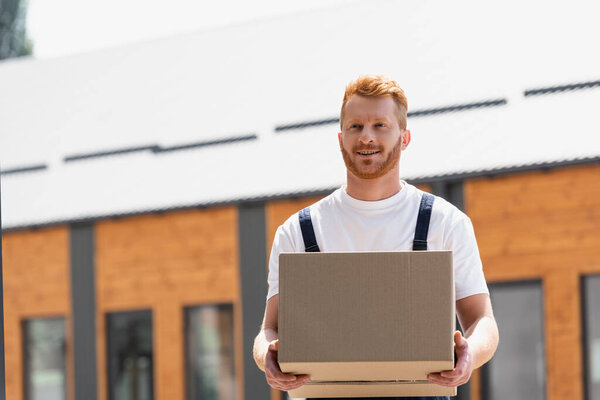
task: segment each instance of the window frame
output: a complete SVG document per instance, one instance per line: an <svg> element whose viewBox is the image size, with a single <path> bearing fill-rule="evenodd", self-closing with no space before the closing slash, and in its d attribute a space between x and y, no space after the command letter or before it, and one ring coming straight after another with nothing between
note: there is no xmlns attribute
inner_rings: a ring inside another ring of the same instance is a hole
<svg viewBox="0 0 600 400"><path fill-rule="evenodd" d="M593 273L582 274L580 278L580 299L581 305L580 309L581 315L581 319L582 357L583 387L584 400L592 400L591 385L591 365L590 354L591 350L589 344L589 337L588 332L590 328L589 319L587 318L589 309L587 299L588 288L586 286L586 279L591 278L600 279L600 272Z"/></svg>
<svg viewBox="0 0 600 400"><path fill-rule="evenodd" d="M542 386L542 399L548 399L547 384L547 362L546 345L547 341L545 328L546 320L544 290L544 283L543 279L539 278L537 279L530 279L515 281L506 281L488 282L488 287L490 291L490 300L492 297L492 290L496 287L514 287L535 285L539 285L541 296L541 336L544 352L543 351L544 371L544 383ZM483 399L491 399L492 397L490 381L490 362L489 362L480 367L480 397ZM502 340L501 335L499 340Z"/></svg>
<svg viewBox="0 0 600 400"><path fill-rule="evenodd" d="M231 315L231 325L232 329L231 334L233 382L234 397L238 397L236 357L237 348L236 339L236 318L235 314L236 310L236 304L233 302L217 302L213 303L205 303L185 305L182 309L183 315L183 336L184 368L185 381L184 384L185 387L184 400L190 400L192 395L191 391L191 387L193 379L193 374L192 363L190 359L189 338L190 321L189 316L189 311L196 309L200 309L204 307L214 307L219 308L224 307L228 307Z"/></svg>
<svg viewBox="0 0 600 400"><path fill-rule="evenodd" d="M105 317L106 355L106 398L109 400L115 400L112 389L116 383L114 374L111 374L111 351L114 345L114 340L111 336L111 323L110 318L113 316L128 314L150 314L151 353L152 357L151 368L151 372L150 376L152 381L150 386L151 390L151 399L155 400L155 385L156 383L154 377L155 372L154 341L154 314L152 308L144 308L142 309L118 310L105 312L104 319Z"/></svg>
<svg viewBox="0 0 600 400"><path fill-rule="evenodd" d="M68 382L69 378L67 352L67 341L68 337L67 332L67 318L63 315L50 315L48 316L32 316L22 319L20 325L21 325L22 369L23 378L22 382L23 398L25 400L30 400L31 396L31 391L29 386L31 374L29 370L29 361L30 349L28 347L29 339L28 341L29 323L36 321L62 320L64 336L63 337L62 347L64 364L63 365L63 391L65 400L69 398L68 389Z"/></svg>

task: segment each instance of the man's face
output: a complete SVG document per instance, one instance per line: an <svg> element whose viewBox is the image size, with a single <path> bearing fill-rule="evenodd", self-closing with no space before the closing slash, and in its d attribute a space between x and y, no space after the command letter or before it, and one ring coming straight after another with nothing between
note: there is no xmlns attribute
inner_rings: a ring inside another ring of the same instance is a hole
<svg viewBox="0 0 600 400"><path fill-rule="evenodd" d="M348 100L345 107L344 117L342 123L342 130L339 135L340 148L347 168L352 174L361 179L374 179L384 176L398 166L401 150L407 145L410 138L408 131L400 130L397 107L393 99L387 96L373 97L367 97L355 95Z"/></svg>

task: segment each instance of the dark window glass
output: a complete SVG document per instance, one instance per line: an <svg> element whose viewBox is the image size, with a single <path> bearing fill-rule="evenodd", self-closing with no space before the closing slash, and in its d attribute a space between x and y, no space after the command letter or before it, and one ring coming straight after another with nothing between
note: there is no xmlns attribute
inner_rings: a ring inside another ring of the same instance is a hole
<svg viewBox="0 0 600 400"><path fill-rule="evenodd" d="M496 319L499 327L500 337L499 345L496 353L492 360L482 368L482 384L484 392L482 398L491 400L498 399L545 399L545 365L543 327L543 310L542 287L540 282L520 282L490 285L490 293Z"/></svg>
<svg viewBox="0 0 600 400"><path fill-rule="evenodd" d="M584 333L585 339L584 348L585 352L584 356L586 373L586 391L588 400L600 400L600 275L584 277L583 282L584 326Z"/></svg>
<svg viewBox="0 0 600 400"><path fill-rule="evenodd" d="M153 362L152 339L152 318L151 311L134 311L126 312L111 313L107 315L108 358L108 391L110 400L153 400Z"/></svg>
<svg viewBox="0 0 600 400"><path fill-rule="evenodd" d="M42 318L23 321L24 372L24 392L26 400L61 400L66 399L66 372L65 349L65 327L64 318Z"/></svg>
<svg viewBox="0 0 600 400"><path fill-rule="evenodd" d="M208 305L204 306L190 307L185 309L186 333L186 348L187 400L235 400L235 392L233 322L233 307L229 305Z"/></svg>

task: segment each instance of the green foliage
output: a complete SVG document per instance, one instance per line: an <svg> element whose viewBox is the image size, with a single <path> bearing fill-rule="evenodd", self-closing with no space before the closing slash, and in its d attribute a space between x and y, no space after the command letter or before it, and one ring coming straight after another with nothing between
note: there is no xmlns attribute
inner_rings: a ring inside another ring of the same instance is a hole
<svg viewBox="0 0 600 400"><path fill-rule="evenodd" d="M26 22L27 0L0 0L0 60L3 59L31 55L33 51L33 44L26 34Z"/></svg>

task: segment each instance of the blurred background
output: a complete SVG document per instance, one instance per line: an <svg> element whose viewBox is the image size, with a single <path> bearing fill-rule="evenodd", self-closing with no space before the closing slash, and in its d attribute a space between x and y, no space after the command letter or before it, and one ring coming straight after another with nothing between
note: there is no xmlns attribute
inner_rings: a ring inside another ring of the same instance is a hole
<svg viewBox="0 0 600 400"><path fill-rule="evenodd" d="M459 389L459 399L600 399L600 99L599 4L595 2L523 2L344 0L289 2L273 1L27 0L0 0L0 158L5 376L6 398L13 400L284 399L286 395L269 389L250 352L264 312L268 255L276 228L296 211L332 192L345 182L345 168L337 144L339 109L346 83L362 73L380 73L397 80L407 93L412 141L401 161L401 178L450 201L467 213L473 222L501 336L498 354Z"/></svg>

